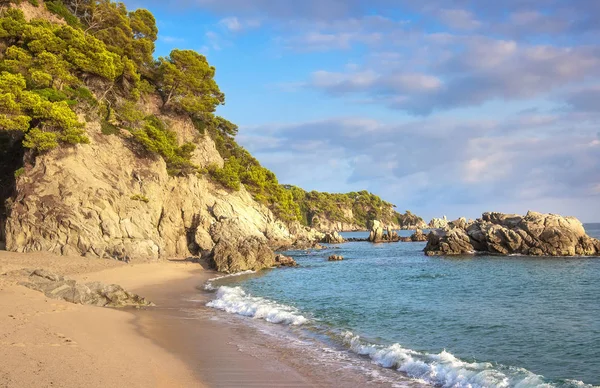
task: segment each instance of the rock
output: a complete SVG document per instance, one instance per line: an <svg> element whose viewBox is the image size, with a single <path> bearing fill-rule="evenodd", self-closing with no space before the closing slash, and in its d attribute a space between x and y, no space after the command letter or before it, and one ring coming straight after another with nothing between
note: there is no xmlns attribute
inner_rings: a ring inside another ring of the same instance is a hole
<svg viewBox="0 0 600 388"><path fill-rule="evenodd" d="M219 272L230 273L235 273L248 270L257 270L274 267L276 265L274 253L268 245L266 241L254 236L252 237L246 237L238 239L221 239L216 245L212 253L210 260L211 265Z"/></svg>
<svg viewBox="0 0 600 388"><path fill-rule="evenodd" d="M297 267L298 265L296 261L293 258L282 255L283 254L279 254L275 256L275 261L277 266L282 267Z"/></svg>
<svg viewBox="0 0 600 388"><path fill-rule="evenodd" d="M573 217L564 217L553 214L543 214L529 211L525 217L513 214L491 213L484 213L481 218L471 223L463 219L451 222L447 227L442 230L431 232L428 237L428 243L425 249L426 255L455 255L479 252L504 255L515 254L542 256L572 256L576 255L593 256L600 255L600 241L587 235L580 221Z"/></svg>
<svg viewBox="0 0 600 388"><path fill-rule="evenodd" d="M340 261L344 260L343 256L339 255L331 255L330 257L329 255L328 261Z"/></svg>
<svg viewBox="0 0 600 388"><path fill-rule="evenodd" d="M423 242L428 241L428 239L427 235L424 234L422 230L418 229L417 230L414 234L411 235L410 240L410 241L415 242Z"/></svg>
<svg viewBox="0 0 600 388"><path fill-rule="evenodd" d="M377 220L371 220L373 221L369 221L369 228L370 232L369 239L370 242L379 242L383 241L383 234L384 230L382 224Z"/></svg>
<svg viewBox="0 0 600 388"><path fill-rule="evenodd" d="M448 225L448 221L445 215L443 218L433 218L429 223L429 228L434 229L440 229L444 228Z"/></svg>
<svg viewBox="0 0 600 388"><path fill-rule="evenodd" d="M344 237L340 236L338 232L334 231L335 232L330 232L325 234L325 236L321 242L323 243L334 244L338 244L343 243L345 242Z"/></svg>
<svg viewBox="0 0 600 388"><path fill-rule="evenodd" d="M386 228L384 233L384 228L381 222L377 220L373 220L369 222L370 234L368 240L370 242L377 243L396 242L401 241L401 239L396 232L392 230L389 226Z"/></svg>
<svg viewBox="0 0 600 388"><path fill-rule="evenodd" d="M109 307L142 306L153 306L153 304L137 294L130 293L117 284L108 285L97 282L82 284L75 281L42 269L37 269L32 271L27 271L26 278L18 284L43 293L48 297L54 299L61 299L71 303Z"/></svg>
<svg viewBox="0 0 600 388"><path fill-rule="evenodd" d="M398 214L398 220L399 224L398 227L393 227L396 229L409 230L413 230L427 228L427 225L422 218L415 215L409 211L406 211L405 214Z"/></svg>

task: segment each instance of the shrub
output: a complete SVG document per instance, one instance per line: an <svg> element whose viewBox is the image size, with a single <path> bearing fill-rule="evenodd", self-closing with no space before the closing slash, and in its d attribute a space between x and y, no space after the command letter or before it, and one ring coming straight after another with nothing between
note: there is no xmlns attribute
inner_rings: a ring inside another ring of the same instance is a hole
<svg viewBox="0 0 600 388"><path fill-rule="evenodd" d="M191 158L192 154L195 149L195 145L190 143L186 143L180 146L178 144L176 134L167 128L163 122L155 116L149 116L145 118L143 127L139 129L134 129L131 131L135 140L143 146L150 153L159 155L166 161L168 173L173 176L186 174L196 172L198 167L191 162Z"/></svg>
<svg viewBox="0 0 600 388"><path fill-rule="evenodd" d="M101 132L105 135L115 135L120 133L120 131L118 127L111 123L105 120L101 120Z"/></svg>
<svg viewBox="0 0 600 388"><path fill-rule="evenodd" d="M26 168L22 167L18 169L14 172L14 176L16 180L17 179L25 173L25 169Z"/></svg>
<svg viewBox="0 0 600 388"><path fill-rule="evenodd" d="M46 8L52 13L61 17L66 21L69 26L76 28L81 27L81 24L78 18L72 14L64 4L59 0L55 0L53 1L46 1L45 4Z"/></svg>

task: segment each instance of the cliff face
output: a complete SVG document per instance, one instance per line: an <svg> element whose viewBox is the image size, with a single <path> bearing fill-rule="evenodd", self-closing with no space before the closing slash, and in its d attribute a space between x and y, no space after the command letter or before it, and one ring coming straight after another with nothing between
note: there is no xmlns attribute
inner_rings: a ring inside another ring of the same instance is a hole
<svg viewBox="0 0 600 388"><path fill-rule="evenodd" d="M102 134L98 122L85 125L91 143L57 149L36 158L35 162L17 181L15 194L8 207L5 231L6 249L18 252L47 251L64 255L70 254L119 259L182 257L211 253L218 244L236 247L251 238L254 249L265 251L321 238L319 234L294 224L294 234L265 207L255 202L250 194L243 189L233 192L224 189L201 176L170 177L162 158L139 155L123 130L121 136ZM169 122L181 141L194 141L197 145L192 160L201 167L213 164L223 166L223 161L210 137L199 135L188 120L170 117ZM257 261L223 264L218 268L226 273L234 269L257 269L275 265L271 252Z"/></svg>

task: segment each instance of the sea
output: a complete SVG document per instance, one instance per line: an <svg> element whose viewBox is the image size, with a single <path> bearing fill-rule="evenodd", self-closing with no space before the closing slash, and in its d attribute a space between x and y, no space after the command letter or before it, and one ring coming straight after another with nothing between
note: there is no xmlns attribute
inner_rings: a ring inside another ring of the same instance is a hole
<svg viewBox="0 0 600 388"><path fill-rule="evenodd" d="M409 381L422 386L450 387L600 387L600 258L543 258L519 256L499 257L495 256L428 257L423 254L424 243L372 244L363 241L329 246L325 250L291 251L286 253L296 259L300 267L245 273L213 279L204 286L215 293L208 306L246 317L247 321L276 326L292 334L314 342L314 347L334 353L365 371L386 368L386 378L395 380L398 387ZM600 224L585 224L589 236L600 238ZM343 255L344 261L328 262L327 257L332 254ZM344 237L367 237L366 232L343 233ZM401 235L410 235L410 231L400 231Z"/></svg>

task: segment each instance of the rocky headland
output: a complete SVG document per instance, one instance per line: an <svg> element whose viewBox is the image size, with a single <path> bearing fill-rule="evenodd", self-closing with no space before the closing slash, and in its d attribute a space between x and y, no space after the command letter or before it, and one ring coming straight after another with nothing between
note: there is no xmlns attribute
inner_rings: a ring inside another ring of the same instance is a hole
<svg viewBox="0 0 600 388"><path fill-rule="evenodd" d="M430 232L427 245L424 251L426 255L459 255L481 253L504 255L516 254L538 256L600 256L600 241L587 235L581 222L573 217L565 217L553 214L543 214L529 211L525 216L512 214L492 213L484 213L481 218L474 221L468 221L463 218L449 223L445 228Z"/></svg>

